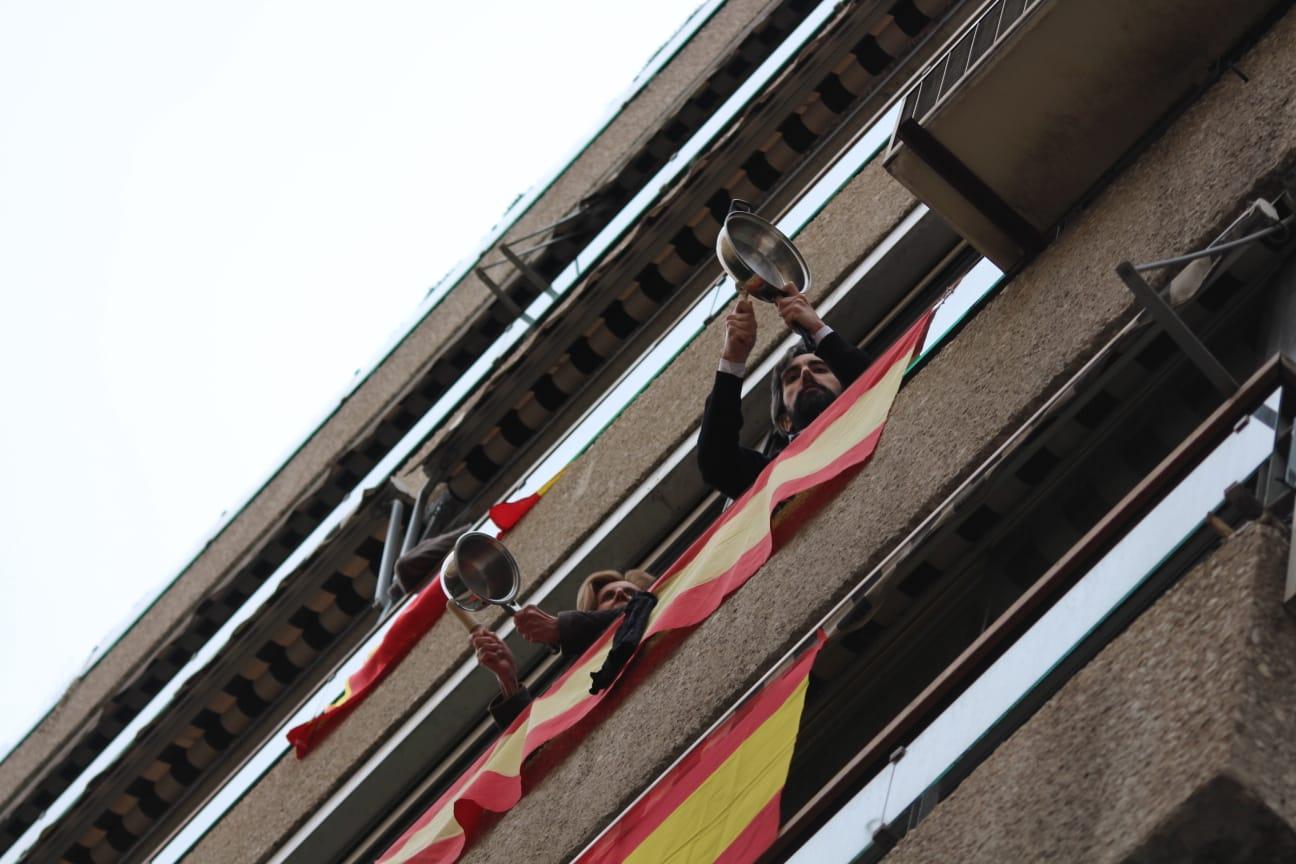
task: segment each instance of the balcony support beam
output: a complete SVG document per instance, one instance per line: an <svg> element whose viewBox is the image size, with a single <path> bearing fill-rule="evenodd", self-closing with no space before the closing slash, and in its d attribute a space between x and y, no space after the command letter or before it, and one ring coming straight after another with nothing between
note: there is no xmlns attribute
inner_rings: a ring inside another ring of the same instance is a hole
<svg viewBox="0 0 1296 864"><path fill-rule="evenodd" d="M1033 257L1045 246L1043 238L1031 223L1010 205L926 129L910 117L900 123L896 131L896 137L933 171L982 215L1015 243L1027 258Z"/></svg>

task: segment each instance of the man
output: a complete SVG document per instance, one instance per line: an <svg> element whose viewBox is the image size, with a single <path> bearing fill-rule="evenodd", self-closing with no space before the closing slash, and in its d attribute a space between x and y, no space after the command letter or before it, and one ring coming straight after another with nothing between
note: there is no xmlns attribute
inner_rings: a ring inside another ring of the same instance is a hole
<svg viewBox="0 0 1296 864"><path fill-rule="evenodd" d="M823 322L804 295L788 284L784 296L776 301L778 313L788 327L805 335L802 344L790 350L775 368L771 383L771 419L775 434L774 455L824 411L839 394L866 370L872 358L864 351L852 345ZM699 435L698 458L703 480L732 499L741 496L774 456L740 446L741 388L747 360L756 342L757 324L751 301L745 292L725 321L724 347L711 394L707 401Z"/></svg>

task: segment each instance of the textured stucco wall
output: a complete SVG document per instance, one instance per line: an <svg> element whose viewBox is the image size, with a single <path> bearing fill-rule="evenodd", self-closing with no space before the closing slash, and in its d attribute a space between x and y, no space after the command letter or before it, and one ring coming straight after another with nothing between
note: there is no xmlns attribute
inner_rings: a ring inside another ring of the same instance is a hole
<svg viewBox="0 0 1296 864"><path fill-rule="evenodd" d="M1131 310L1129 297L1112 270L1120 259L1144 260L1203 243L1224 227L1249 197L1291 167L1296 149L1296 116L1286 108L1296 88L1296 59L1287 48L1296 36L1296 16L1287 15L1241 63L1251 80L1221 79L1063 231L1053 245L1002 292L900 394L872 465L849 484L832 507L804 528L761 572L707 621L581 745L466 855L465 860L565 861L694 738L835 599L881 557L982 458L1096 349ZM710 368L673 394L678 406L691 406L708 385ZM541 531L540 514L578 480L565 476L530 518L532 530ZM616 473L619 456L608 454L602 470L588 466L589 477Z"/></svg>
<svg viewBox="0 0 1296 864"><path fill-rule="evenodd" d="M899 844L887 860L899 864L940 861L993 864L1009 861L1137 862L1179 864L1197 861L1268 862L1296 860L1296 621L1281 606L1289 539L1277 529L1254 522L1196 567L1070 681Z"/></svg>
<svg viewBox="0 0 1296 864"><path fill-rule="evenodd" d="M51 714L0 765L0 802L5 801L50 759L103 699L156 650L208 592L232 571L286 515L300 498L319 484L336 458L371 428L372 424L413 379L425 371L441 350L492 297L475 275L469 275L409 334L194 561L142 618L85 677L75 682ZM520 236L561 218L615 169L690 94L707 72L779 0L728 0L689 42L633 99L530 208L506 236Z"/></svg>

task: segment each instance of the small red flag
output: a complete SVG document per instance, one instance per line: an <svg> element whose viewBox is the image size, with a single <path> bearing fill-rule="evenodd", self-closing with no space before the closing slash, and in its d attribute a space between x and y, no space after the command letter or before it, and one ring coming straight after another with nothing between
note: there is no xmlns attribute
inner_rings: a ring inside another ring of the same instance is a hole
<svg viewBox="0 0 1296 864"><path fill-rule="evenodd" d="M529 495L514 501L496 504L489 508L489 516L492 522L500 529L496 537L502 537L520 522L523 517L531 510L548 491L563 473L560 471L535 492Z"/></svg>
<svg viewBox="0 0 1296 864"><path fill-rule="evenodd" d="M349 677L343 695L319 715L287 732L287 738L293 746L298 759L303 758L316 747L357 708L391 671L397 667L446 610L447 601L438 579L432 582L399 613L377 647L359 670Z"/></svg>

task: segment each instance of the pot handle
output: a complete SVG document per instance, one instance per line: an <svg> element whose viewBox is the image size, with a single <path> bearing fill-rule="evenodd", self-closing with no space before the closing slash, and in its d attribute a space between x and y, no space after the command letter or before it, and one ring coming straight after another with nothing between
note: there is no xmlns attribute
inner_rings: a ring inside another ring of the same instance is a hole
<svg viewBox="0 0 1296 864"><path fill-rule="evenodd" d="M735 213L749 213L753 212L753 208L751 204L743 200L734 198L731 202L727 215L731 215Z"/></svg>

